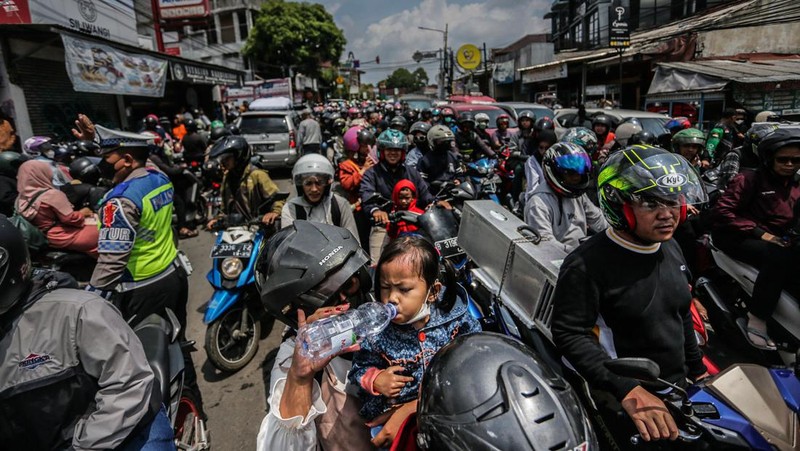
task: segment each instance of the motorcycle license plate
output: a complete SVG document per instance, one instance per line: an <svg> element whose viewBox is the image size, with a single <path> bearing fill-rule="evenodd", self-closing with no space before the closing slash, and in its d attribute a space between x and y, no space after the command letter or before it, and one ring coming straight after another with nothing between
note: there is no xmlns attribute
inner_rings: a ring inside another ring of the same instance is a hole
<svg viewBox="0 0 800 451"><path fill-rule="evenodd" d="M222 243L216 245L212 248L211 255L211 259L219 258L236 257L245 259L250 258L253 250L253 242L248 243L240 243L238 244Z"/></svg>
<svg viewBox="0 0 800 451"><path fill-rule="evenodd" d="M466 253L458 244L456 237L438 241L434 243L435 246L442 256L446 258L457 256Z"/></svg>

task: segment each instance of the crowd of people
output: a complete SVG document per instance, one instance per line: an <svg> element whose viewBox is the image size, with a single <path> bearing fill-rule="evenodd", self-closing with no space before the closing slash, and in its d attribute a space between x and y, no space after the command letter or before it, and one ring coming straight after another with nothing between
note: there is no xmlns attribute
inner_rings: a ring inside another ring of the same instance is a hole
<svg viewBox="0 0 800 451"><path fill-rule="evenodd" d="M466 287L460 286L451 263L410 223L390 218L391 212L454 208L441 194L441 186L458 186L468 181L464 163L482 158L503 159L514 169L508 195L522 206L517 212L537 235L566 252L555 291L552 332L558 350L591 387L593 397L612 429L639 431L644 440L675 439L678 429L661 399L635 380L614 375L602 363L618 356L648 357L660 365L664 379L679 385L708 376L694 335L689 311L698 258L697 237L709 233L717 247L759 269L748 320L740 326L749 343L762 350L776 350L766 325L783 289L797 290L791 271L800 265L798 213L800 154L800 126L777 122L767 114L745 127L731 110L706 134L681 117L668 122L669 135L652 137L634 120L618 123L607 114L583 115L560 137L551 119L524 112L517 116L518 130L509 129L510 115L500 114L490 135L487 114L457 116L453 107L418 109L387 102L378 104L328 103L303 110L297 137L298 159L291 172L296 196L284 200L270 174L253 162L251 145L229 124L208 118L200 109L168 118L147 114L138 134L102 129L81 114L75 123L76 148L69 151L40 136L24 141L21 152L0 152L0 349L6 363L0 369L0 392L16 393L0 399L0 412L15 419L11 427L0 426L0 438L14 444L43 428L54 433L38 437L44 447L139 449L144 442L165 443L163 408L151 397L153 373L143 363L142 350L125 321L170 309L185 327L188 295L187 273L174 240L196 236L198 225L214 230L237 215L278 227L259 255L256 268L262 302L269 313L290 325L271 373L269 409L259 431L259 449L357 449L390 446L409 415L420 410L421 383L433 355L457 337L480 332L480 323L468 313ZM395 305L398 314L383 332L322 362L304 356L292 331L317 320L341 313L371 299ZM26 245L36 229L51 248L84 253L97 262L84 294L53 274L33 274ZM186 223L181 187L186 166L217 161L224 172L220 183L221 211L205 224ZM47 354L55 362L33 379L17 375L37 364L23 364L43 337L29 332L44 327L59 338L79 337L64 355ZM193 364L187 352L187 386L197 391ZM44 419L37 408L46 405L59 414ZM61 402L53 407L42 398L56 392ZM622 410L634 421L622 424L613 420ZM47 377L60 371L70 374L56 383ZM424 435L435 444L436 431Z"/></svg>

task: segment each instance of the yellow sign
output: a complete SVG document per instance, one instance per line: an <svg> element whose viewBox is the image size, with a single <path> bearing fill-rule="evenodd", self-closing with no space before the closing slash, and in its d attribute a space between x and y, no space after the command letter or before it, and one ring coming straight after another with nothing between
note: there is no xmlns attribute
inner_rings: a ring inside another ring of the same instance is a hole
<svg viewBox="0 0 800 451"><path fill-rule="evenodd" d="M456 59L459 66L466 70L474 70L481 64L481 52L475 45L469 44L465 44L460 47L457 52Z"/></svg>
<svg viewBox="0 0 800 451"><path fill-rule="evenodd" d="M344 78L340 76L338 78L337 76L336 82L339 86L340 85L344 83Z"/></svg>

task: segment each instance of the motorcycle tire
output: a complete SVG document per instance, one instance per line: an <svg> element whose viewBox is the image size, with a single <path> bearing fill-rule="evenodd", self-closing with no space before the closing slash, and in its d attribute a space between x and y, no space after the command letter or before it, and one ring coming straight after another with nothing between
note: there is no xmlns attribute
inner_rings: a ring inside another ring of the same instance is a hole
<svg viewBox="0 0 800 451"><path fill-rule="evenodd" d="M237 338L230 336L230 331L240 330L239 324L242 316L242 307L237 307L227 311L210 325L206 330L205 347L208 359L219 370L232 373L241 369L247 365L257 353L261 332L261 324L248 310L247 317L248 326L244 327L246 338Z"/></svg>
<svg viewBox="0 0 800 451"><path fill-rule="evenodd" d="M184 390L180 399L175 419L174 432L175 441L177 449L200 449L207 450L211 448L208 445L210 434L205 430L206 438L205 444L199 439L200 431L198 431L199 420L201 416L195 394L190 390Z"/></svg>

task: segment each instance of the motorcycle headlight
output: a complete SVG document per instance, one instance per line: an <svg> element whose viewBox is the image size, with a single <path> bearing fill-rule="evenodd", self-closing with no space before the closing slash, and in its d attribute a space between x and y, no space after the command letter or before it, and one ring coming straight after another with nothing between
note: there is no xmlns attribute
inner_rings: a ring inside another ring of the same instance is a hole
<svg viewBox="0 0 800 451"><path fill-rule="evenodd" d="M228 257L223 260L221 264L221 271L223 276L227 279L237 279L243 270L243 264L240 258L233 257Z"/></svg>

